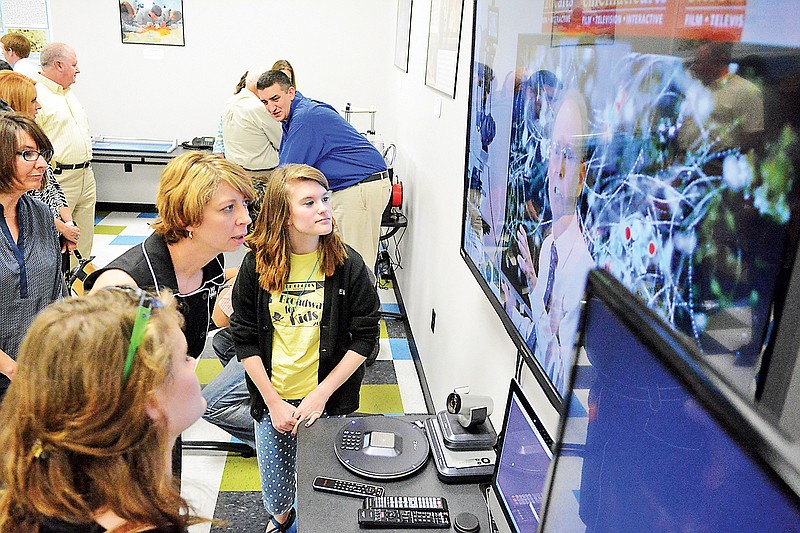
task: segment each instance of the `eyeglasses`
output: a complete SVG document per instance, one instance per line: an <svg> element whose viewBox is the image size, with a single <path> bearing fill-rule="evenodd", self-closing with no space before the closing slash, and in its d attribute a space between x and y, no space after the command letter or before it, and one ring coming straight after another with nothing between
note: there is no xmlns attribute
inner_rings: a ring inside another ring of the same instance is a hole
<svg viewBox="0 0 800 533"><path fill-rule="evenodd" d="M154 295L135 287L127 286L112 286L105 289L121 291L133 297L138 299L138 304L129 344L127 356L123 372L123 385L126 384L131 372L132 367L136 353L144 338L145 328L150 318L152 310L163 307L162 302Z"/></svg>
<svg viewBox="0 0 800 533"><path fill-rule="evenodd" d="M24 160L31 162L35 161L41 156L46 162L50 162L54 154L52 150L39 151L27 149L16 153L17 155L21 155Z"/></svg>

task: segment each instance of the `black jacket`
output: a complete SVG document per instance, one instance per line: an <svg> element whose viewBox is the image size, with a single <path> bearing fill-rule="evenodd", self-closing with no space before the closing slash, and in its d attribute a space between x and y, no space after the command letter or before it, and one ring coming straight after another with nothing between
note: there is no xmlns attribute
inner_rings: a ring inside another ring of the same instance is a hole
<svg viewBox="0 0 800 533"><path fill-rule="evenodd" d="M224 271L224 258L221 254L204 266L201 287L187 294L179 294L178 283L169 250L163 236L153 233L142 243L132 247L103 268L90 274L83 283L86 291L91 289L99 275L108 270L119 269L129 274L140 288L159 294L164 287L171 289L179 305L179 309L185 319L184 330L190 356L197 358L201 355L204 348L214 306L218 292L225 282Z"/></svg>
<svg viewBox="0 0 800 533"><path fill-rule="evenodd" d="M322 381L342 359L347 351L352 350L366 357L371 353L379 336L380 301L366 267L360 256L351 248L346 245L348 256L343 265L337 267L333 275L325 279L323 307L321 321L318 383ZM255 355L260 356L268 375L271 376L271 363L273 327L269 311L270 293L260 287L255 269L255 255L251 252L244 257L232 294L234 313L231 318L231 333L239 360ZM360 386L365 371L363 365L332 394L326 405L326 412L331 415L349 414L358 408ZM264 399L248 375L247 384L251 397L251 415L260 421L266 409Z"/></svg>

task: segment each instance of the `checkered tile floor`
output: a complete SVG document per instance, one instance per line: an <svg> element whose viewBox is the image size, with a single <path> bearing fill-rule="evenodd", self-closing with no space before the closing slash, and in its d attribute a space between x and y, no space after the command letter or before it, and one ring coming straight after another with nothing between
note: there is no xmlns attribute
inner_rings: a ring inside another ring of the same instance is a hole
<svg viewBox="0 0 800 533"><path fill-rule="evenodd" d="M193 533L213 531L264 531L268 517L261 504L259 477L255 458L245 458L214 451L192 451L184 451L182 482L182 491L200 515L223 521L225 525L204 524L190 528ZM385 319L381 321L380 353L374 365L369 367L362 386L360 412L389 414L426 413L424 398L402 320ZM151 233L149 224L156 216L150 213L109 212L96 214L93 265L100 269L130 247L140 243ZM222 430L201 420L184 433L184 440L216 440L229 441L234 439ZM209 342L196 370L202 385L207 384L221 369L221 365L214 355ZM379 290L383 310L389 312L400 311L390 282Z"/></svg>

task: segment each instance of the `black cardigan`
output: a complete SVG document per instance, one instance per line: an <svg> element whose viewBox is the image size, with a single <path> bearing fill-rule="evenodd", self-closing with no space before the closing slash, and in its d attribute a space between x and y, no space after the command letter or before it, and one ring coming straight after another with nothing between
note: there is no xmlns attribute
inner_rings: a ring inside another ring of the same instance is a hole
<svg viewBox="0 0 800 533"><path fill-rule="evenodd" d="M322 381L342 359L347 351L352 350L366 357L372 352L379 336L380 301L364 261L352 248L346 246L348 257L343 265L337 267L333 275L325 279L324 297L321 321L318 382ZM255 269L255 256L250 251L244 258L232 292L233 313L230 328L237 355L240 360L256 355L260 356L268 375L271 376L271 360L273 327L269 311L270 293L260 287ZM342 415L351 413L358 408L360 387L365 371L363 365L330 396L325 408L329 415ZM263 398L255 385L247 374L246 379L251 398L251 415L259 422L267 408Z"/></svg>

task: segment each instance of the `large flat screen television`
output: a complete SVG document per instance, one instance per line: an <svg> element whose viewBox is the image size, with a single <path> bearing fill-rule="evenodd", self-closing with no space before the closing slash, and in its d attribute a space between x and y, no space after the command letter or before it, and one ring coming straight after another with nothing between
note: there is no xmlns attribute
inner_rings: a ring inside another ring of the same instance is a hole
<svg viewBox="0 0 800 533"><path fill-rule="evenodd" d="M741 391L751 394L765 348L782 309L781 295L790 275L798 239L795 177L800 161L800 25L788 23L797 7L789 1L707 1L545 2L533 0L475 0L461 253L554 406L561 407L571 361L586 273L595 266L607 269L677 329L692 337L703 354L725 369Z"/></svg>
<svg viewBox="0 0 800 533"><path fill-rule="evenodd" d="M587 286L587 301L579 336L580 357L571 374L575 380L579 373L590 374L588 396L581 390L567 395L568 414L562 418L542 514L542 531L564 533L580 532L675 531L729 532L738 531L800 532L800 474L797 449L791 442L701 360L695 344L677 332L604 270L592 271Z"/></svg>

